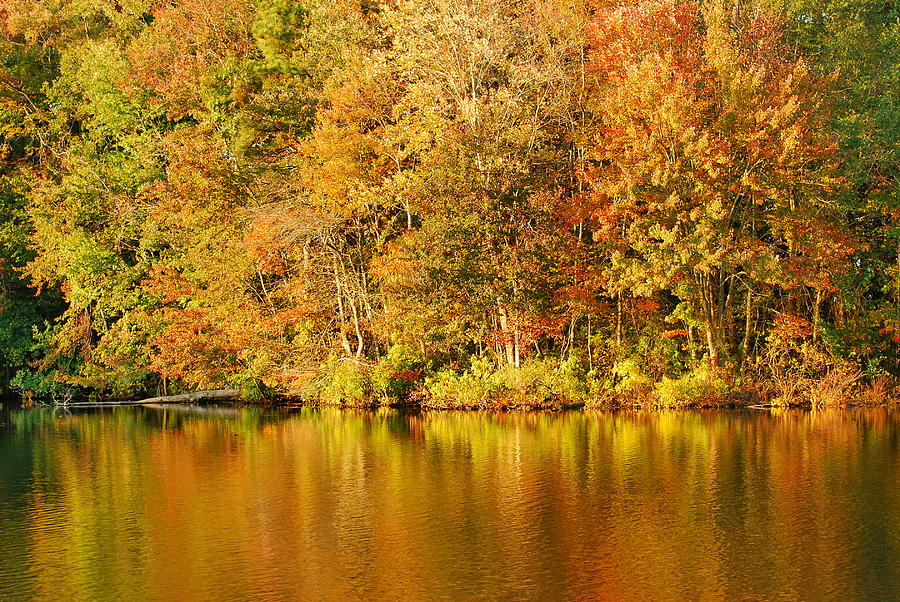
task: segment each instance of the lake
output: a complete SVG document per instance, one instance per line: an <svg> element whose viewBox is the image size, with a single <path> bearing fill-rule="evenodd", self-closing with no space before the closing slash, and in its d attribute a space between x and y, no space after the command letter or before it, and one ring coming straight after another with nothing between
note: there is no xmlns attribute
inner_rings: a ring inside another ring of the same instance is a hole
<svg viewBox="0 0 900 602"><path fill-rule="evenodd" d="M0 413L0 599L167 599L593 599L634 600L682 598L898 599L900 588L900 410L890 408L807 411L476 413L208 407L122 407L97 410L32 409Z"/></svg>

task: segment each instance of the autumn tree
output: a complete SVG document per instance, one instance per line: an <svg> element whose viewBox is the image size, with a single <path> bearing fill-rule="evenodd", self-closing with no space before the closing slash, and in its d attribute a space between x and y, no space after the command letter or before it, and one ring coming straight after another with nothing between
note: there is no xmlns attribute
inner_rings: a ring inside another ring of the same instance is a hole
<svg viewBox="0 0 900 602"><path fill-rule="evenodd" d="M562 259L556 252L568 234L558 220L559 208L572 193L573 131L577 128L580 85L582 13L572 6L550 2L460 2L449 0L426 6L418 2L402 2L385 17L392 42L390 60L403 87L389 132L397 151L399 195L414 216L400 238L392 243L389 262L379 266L382 273L412 268L405 280L392 274L387 284L394 307L417 306L425 311L414 322L424 329L419 340L437 344L496 347L505 362L517 365L539 335L559 332L560 307L552 292L560 286Z"/></svg>
<svg viewBox="0 0 900 602"><path fill-rule="evenodd" d="M841 283L840 300L833 305L829 336L833 351L865 364L873 374L899 368L900 330L898 271L900 264L900 231L897 227L900 203L900 126L897 109L900 98L900 72L894 67L900 63L900 8L896 4L856 0L836 0L825 2L767 2L771 9L785 16L791 38L809 57L811 67L825 73L835 73L835 82L830 97L832 102L831 123L839 137L840 173L851 191L845 216L846 225L867 243L858 247L852 271Z"/></svg>
<svg viewBox="0 0 900 602"><path fill-rule="evenodd" d="M780 24L762 11L736 21L719 3L702 7L692 2L647 1L600 10L589 27L591 72L596 91L592 104L601 121L585 178L590 188L595 240L607 250L606 286L611 291L628 290L639 296L669 290L681 304L674 317L702 328L710 363L718 365L723 355L746 354L755 319L754 298L777 289L793 300L787 307L798 311L806 290L814 291L809 314L817 314L823 295L835 292L835 278L846 272L853 244L839 222L842 187L837 173L836 144L829 125L824 83L785 43ZM736 321L737 312L743 312L742 329Z"/></svg>

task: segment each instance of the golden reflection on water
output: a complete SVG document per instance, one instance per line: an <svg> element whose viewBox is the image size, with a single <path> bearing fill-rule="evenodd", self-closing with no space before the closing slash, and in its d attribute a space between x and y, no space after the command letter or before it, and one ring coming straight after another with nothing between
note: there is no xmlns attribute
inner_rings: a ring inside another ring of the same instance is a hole
<svg viewBox="0 0 900 602"><path fill-rule="evenodd" d="M318 409L284 412L245 408L121 408L85 413L39 410L9 413L0 432L0 599L164 599L529 598L654 599L667 598L900 598L900 413L891 409L768 412L548 413L432 413L364 412Z"/></svg>

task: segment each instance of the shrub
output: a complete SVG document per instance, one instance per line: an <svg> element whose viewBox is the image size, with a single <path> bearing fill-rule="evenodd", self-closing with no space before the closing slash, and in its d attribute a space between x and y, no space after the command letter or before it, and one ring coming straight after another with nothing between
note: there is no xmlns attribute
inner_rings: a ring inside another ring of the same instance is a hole
<svg viewBox="0 0 900 602"><path fill-rule="evenodd" d="M613 367L613 373L617 379L615 390L618 393L634 393L648 389L652 386L653 381L642 369L641 361L634 357L630 357L616 363Z"/></svg>
<svg viewBox="0 0 900 602"><path fill-rule="evenodd" d="M807 382L809 401L813 407L823 407L841 405L853 398L853 390L862 373L854 367L847 365L840 365L834 367L824 375L817 379Z"/></svg>
<svg viewBox="0 0 900 602"><path fill-rule="evenodd" d="M372 387L374 394L383 402L388 403L407 400L415 387L422 379L425 367L425 362L420 352L404 345L398 344L391 347L385 357L380 360L371 372Z"/></svg>
<svg viewBox="0 0 900 602"><path fill-rule="evenodd" d="M496 369L488 358L473 358L468 369L463 371L443 370L425 380L426 406L450 408L464 408L481 407L498 408L555 407L565 403L582 403L587 396L587 388L575 358L561 364L554 359L528 359L520 367L506 366Z"/></svg>
<svg viewBox="0 0 900 602"><path fill-rule="evenodd" d="M897 398L897 381L891 377L887 376L878 376L861 388L858 397L860 403L871 405L880 405Z"/></svg>
<svg viewBox="0 0 900 602"><path fill-rule="evenodd" d="M656 384L655 389L659 405L670 407L683 407L695 405L713 403L727 393L729 388L728 384L721 372L703 363L700 367L691 370L682 376L677 378L664 377Z"/></svg>
<svg viewBox="0 0 900 602"><path fill-rule="evenodd" d="M76 391L74 387L54 380L51 375L35 372L27 368L19 370L11 380L9 385L12 389L21 393L26 400L40 399L56 402L67 402L71 400Z"/></svg>
<svg viewBox="0 0 900 602"><path fill-rule="evenodd" d="M372 367L364 363L351 358L342 358L330 357L323 368L323 378L316 384L315 396L323 403L337 405L362 405L372 403L375 396L371 375Z"/></svg>
<svg viewBox="0 0 900 602"><path fill-rule="evenodd" d="M816 407L840 405L852 399L857 382L863 374L855 364L849 360L836 357L811 340L780 340L772 335L769 341L769 346L753 368L758 382L764 382L773 405L786 406L808 403Z"/></svg>
<svg viewBox="0 0 900 602"><path fill-rule="evenodd" d="M426 400L424 405L433 407L456 408L490 407L494 406L501 389L493 379L480 377L471 372L467 371L460 374L452 370L442 370L425 379Z"/></svg>

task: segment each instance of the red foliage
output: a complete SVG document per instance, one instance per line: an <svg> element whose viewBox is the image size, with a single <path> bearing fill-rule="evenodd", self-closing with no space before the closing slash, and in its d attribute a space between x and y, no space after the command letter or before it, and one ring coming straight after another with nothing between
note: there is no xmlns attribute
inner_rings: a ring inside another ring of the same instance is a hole
<svg viewBox="0 0 900 602"><path fill-rule="evenodd" d="M415 382L419 381L422 377L424 371L420 369L405 369L394 373L391 377L397 380L401 380L409 382Z"/></svg>
<svg viewBox="0 0 900 602"><path fill-rule="evenodd" d="M622 79L647 52L664 52L678 47L695 48L699 41L698 37L700 21L699 6L693 2L674 3L667 1L652 1L632 4L598 12L588 29L588 37L590 41L591 69L600 72L601 77L612 79ZM681 52L681 61L695 62L698 52ZM682 67L689 68L689 64L682 62Z"/></svg>
<svg viewBox="0 0 900 602"><path fill-rule="evenodd" d="M652 299L646 298L635 298L634 301L634 307L639 311L647 313L651 313L656 312L662 307L660 303Z"/></svg>
<svg viewBox="0 0 900 602"><path fill-rule="evenodd" d="M688 331L683 329L676 329L674 330L666 331L660 334L660 338L674 338L680 336L688 336Z"/></svg>
<svg viewBox="0 0 900 602"><path fill-rule="evenodd" d="M777 339L786 340L804 340L810 338L813 332L812 326L809 321L802 317L789 314L783 314L775 318L775 325L772 332L772 337Z"/></svg>
<svg viewBox="0 0 900 602"><path fill-rule="evenodd" d="M201 108L200 92L202 79L211 66L220 66L226 57L249 52L253 47L250 29L253 12L253 3L244 0L164 0L156 4L153 10L154 23L128 48L135 79L153 91L167 106L169 116L175 120Z"/></svg>
<svg viewBox="0 0 900 602"><path fill-rule="evenodd" d="M259 270L265 274L285 275L287 269L287 263L283 251L285 246L278 240L281 229L277 220L263 216L254 221L250 230L244 238L245 247L249 255L254 259Z"/></svg>
<svg viewBox="0 0 900 602"><path fill-rule="evenodd" d="M164 304L170 304L178 302L197 293L198 289L173 268L162 265L156 265L149 272L150 278L142 282L143 289L152 295L158 295Z"/></svg>

